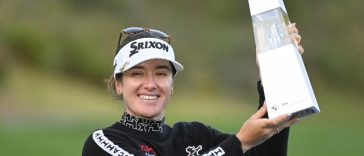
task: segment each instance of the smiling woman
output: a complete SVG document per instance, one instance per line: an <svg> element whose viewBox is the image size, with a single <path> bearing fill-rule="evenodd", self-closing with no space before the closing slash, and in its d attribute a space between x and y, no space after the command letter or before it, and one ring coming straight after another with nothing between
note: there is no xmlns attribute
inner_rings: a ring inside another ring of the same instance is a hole
<svg viewBox="0 0 364 156"><path fill-rule="evenodd" d="M258 84L261 109L250 117L236 135L223 133L202 123L194 122L177 122L172 128L164 123L164 111L170 100L173 93L173 87L174 79L177 73L183 70L183 66L175 60L174 51L170 44L170 39L168 35L158 30L144 28L132 27L123 30L122 33L127 34L126 38L120 43L121 35L120 36L117 50L114 62L114 71L108 83L118 97L124 100L125 109L120 121L106 128L94 131L85 142L82 154L84 156L123 155L153 156L162 155L184 156L211 155L217 156L230 155L254 155L258 156L273 155L279 156L287 154L288 129L285 129L298 121L287 114L278 117L274 119L266 119L266 106L263 105L264 97L263 89L259 81Z"/></svg>
<svg viewBox="0 0 364 156"><path fill-rule="evenodd" d="M172 73L171 66L168 61L159 59L155 59L153 60L147 61L135 66L124 73L122 80L116 82L116 90L117 94L123 97L126 108L126 112L132 115L141 117L146 119L161 120L164 115L164 109L170 99L172 93L173 87Z"/></svg>

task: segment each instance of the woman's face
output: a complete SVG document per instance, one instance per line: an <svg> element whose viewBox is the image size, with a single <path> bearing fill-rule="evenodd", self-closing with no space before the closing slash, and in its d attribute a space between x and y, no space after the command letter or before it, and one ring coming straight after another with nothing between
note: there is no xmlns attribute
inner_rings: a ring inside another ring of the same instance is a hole
<svg viewBox="0 0 364 156"><path fill-rule="evenodd" d="M120 95L122 95L126 106L126 111L130 114L135 116L144 118L149 119L159 120L163 118L164 114L164 110L166 106L170 99L172 91L173 85L173 79L171 65L169 61L158 59L146 61L124 72L122 77L122 81L116 81L116 92Z"/></svg>

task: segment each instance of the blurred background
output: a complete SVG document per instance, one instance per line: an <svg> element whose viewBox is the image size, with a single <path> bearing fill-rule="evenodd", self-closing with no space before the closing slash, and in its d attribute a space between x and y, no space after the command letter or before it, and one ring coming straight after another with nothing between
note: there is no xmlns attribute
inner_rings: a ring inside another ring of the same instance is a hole
<svg viewBox="0 0 364 156"><path fill-rule="evenodd" d="M171 35L172 41L178 60L185 66L185 70L178 75L175 84L175 93L166 113L166 121L170 125L178 121L201 121L224 132L235 133L250 115L256 111L258 98L256 87L258 76L255 60L255 46L250 14L247 0L198 0L169 1L165 0L107 0L0 0L0 155L31 155L43 156L50 155L59 156L80 155L84 141L95 129L106 127L119 120L122 112L122 102L115 99L107 88L104 82L112 73L112 62L120 30L125 27L136 26L159 29ZM364 125L362 121L364 112L363 97L364 85L363 58L364 24L363 11L364 1L360 0L343 1L339 0L286 0L285 4L292 22L296 22L302 38L302 44L305 49L304 61L321 110L321 114L306 118L299 124L292 127L289 142L289 155L297 156L312 155L362 155L363 151L362 145Z"/></svg>

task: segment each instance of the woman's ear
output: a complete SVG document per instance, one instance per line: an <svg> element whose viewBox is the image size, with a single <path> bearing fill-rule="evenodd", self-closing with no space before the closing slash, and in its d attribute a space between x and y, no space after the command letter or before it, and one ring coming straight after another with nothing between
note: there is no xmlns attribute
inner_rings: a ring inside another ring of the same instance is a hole
<svg viewBox="0 0 364 156"><path fill-rule="evenodd" d="M115 91L117 95L121 96L123 92L122 87L122 81L115 81Z"/></svg>

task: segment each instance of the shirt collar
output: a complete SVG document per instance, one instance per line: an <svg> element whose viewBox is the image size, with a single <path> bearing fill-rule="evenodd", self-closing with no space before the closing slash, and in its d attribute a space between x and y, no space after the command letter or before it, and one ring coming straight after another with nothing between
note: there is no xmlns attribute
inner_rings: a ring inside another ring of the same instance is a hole
<svg viewBox="0 0 364 156"><path fill-rule="evenodd" d="M141 118L137 117L127 113L125 110L124 113L120 121L120 123L127 127L138 131L150 133L148 132L158 132L162 133L163 131L164 118L161 120L153 120Z"/></svg>

